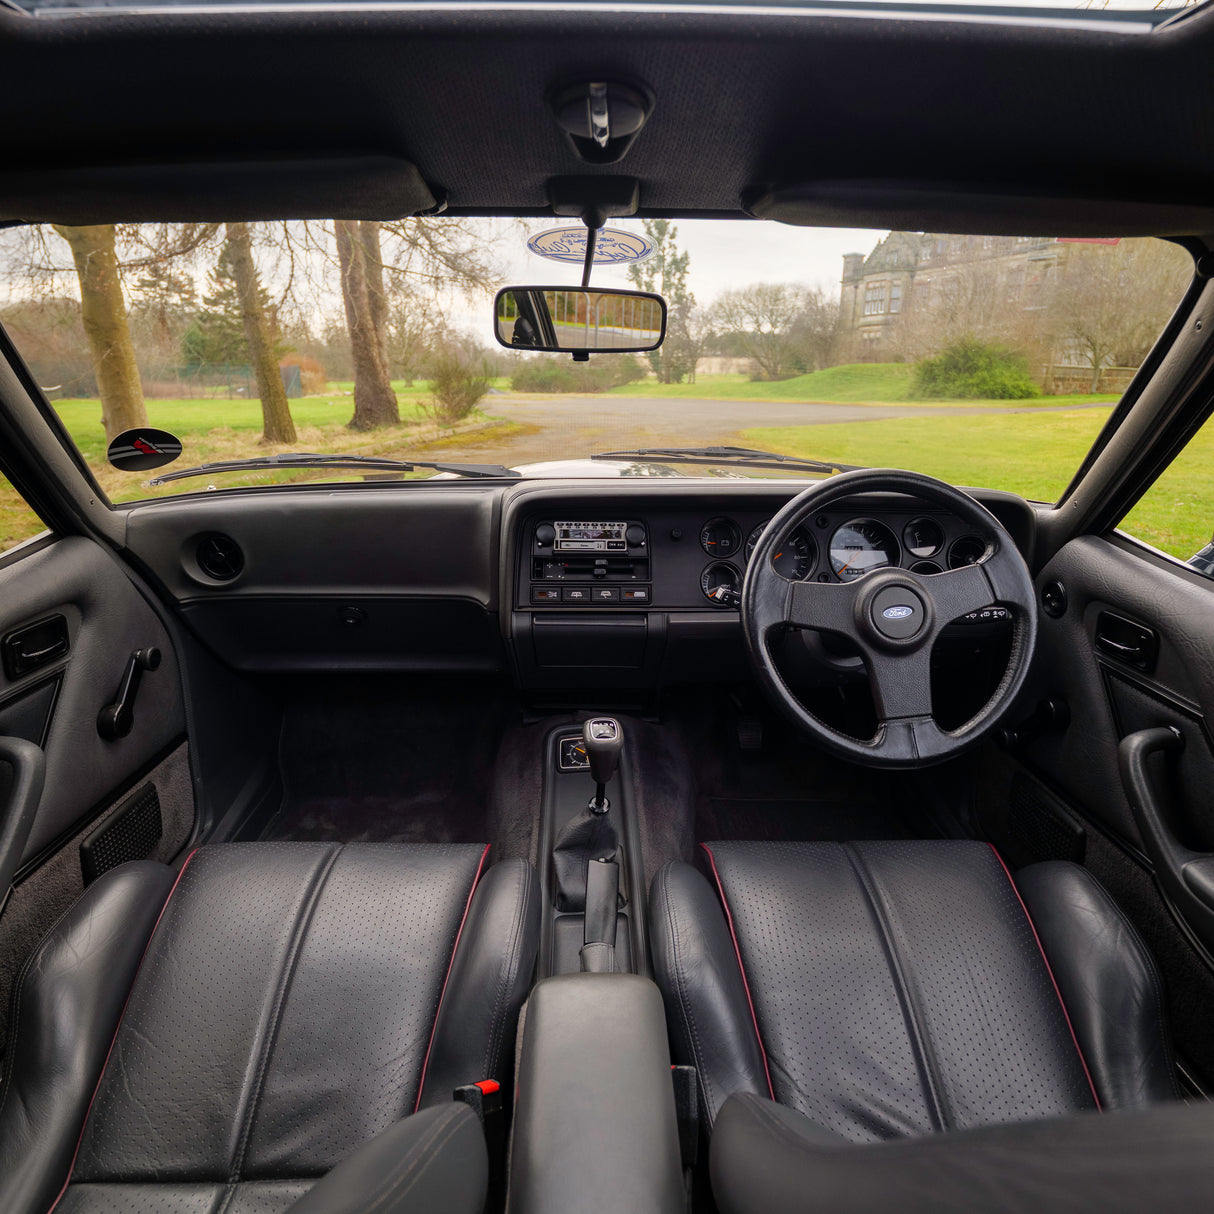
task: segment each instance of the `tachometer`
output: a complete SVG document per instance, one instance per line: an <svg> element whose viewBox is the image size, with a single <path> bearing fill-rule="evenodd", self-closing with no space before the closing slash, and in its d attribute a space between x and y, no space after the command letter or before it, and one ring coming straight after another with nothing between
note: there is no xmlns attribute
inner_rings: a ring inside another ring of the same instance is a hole
<svg viewBox="0 0 1214 1214"><path fill-rule="evenodd" d="M899 564L899 549L892 532L883 524L867 519L855 519L844 524L835 531L830 541L829 557L832 570L843 581L853 580L872 570Z"/></svg>
<svg viewBox="0 0 1214 1214"><path fill-rule="evenodd" d="M783 539L772 556L772 566L780 576L793 581L803 580L812 572L816 559L816 546L812 537L799 526ZM746 559L750 559L767 523L763 523L754 528L747 539L746 548Z"/></svg>

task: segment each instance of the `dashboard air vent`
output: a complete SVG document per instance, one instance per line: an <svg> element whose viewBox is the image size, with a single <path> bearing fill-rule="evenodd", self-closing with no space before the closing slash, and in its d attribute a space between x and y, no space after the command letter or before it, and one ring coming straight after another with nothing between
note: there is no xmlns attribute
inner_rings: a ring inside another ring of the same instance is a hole
<svg viewBox="0 0 1214 1214"><path fill-rule="evenodd" d="M210 533L199 540L196 551L196 557L199 568L207 576L217 581L231 581L244 570L244 555L239 545L230 537L221 533Z"/></svg>

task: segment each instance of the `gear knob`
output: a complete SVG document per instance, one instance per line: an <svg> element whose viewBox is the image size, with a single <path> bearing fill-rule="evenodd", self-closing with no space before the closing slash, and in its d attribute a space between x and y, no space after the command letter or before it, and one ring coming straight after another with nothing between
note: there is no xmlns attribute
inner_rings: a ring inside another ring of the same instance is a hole
<svg viewBox="0 0 1214 1214"><path fill-rule="evenodd" d="M605 793L605 787L617 770L624 740L621 725L615 718L601 717L588 720L583 725L583 743L589 763L590 773L596 784L596 795L591 807L597 812L606 812L609 806Z"/></svg>

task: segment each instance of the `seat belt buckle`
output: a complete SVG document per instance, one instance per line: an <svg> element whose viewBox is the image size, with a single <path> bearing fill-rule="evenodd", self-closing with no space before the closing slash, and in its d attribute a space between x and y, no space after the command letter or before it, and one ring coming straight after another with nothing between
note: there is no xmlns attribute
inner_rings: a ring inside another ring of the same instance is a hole
<svg viewBox="0 0 1214 1214"><path fill-rule="evenodd" d="M489 1079L456 1088L452 1096L455 1101L466 1104L474 1111L487 1133L489 1119L500 1115L502 1110L502 1099L500 1085L496 1080Z"/></svg>
<svg viewBox="0 0 1214 1214"><path fill-rule="evenodd" d="M489 1190L491 1195L501 1193L505 1169L506 1136L503 1098L500 1084L497 1080L488 1079L457 1087L453 1093L453 1099L470 1107L481 1123L485 1139L489 1163Z"/></svg>
<svg viewBox="0 0 1214 1214"><path fill-rule="evenodd" d="M682 1163L685 1168L693 1168L697 1161L700 1132L699 1117L698 1080L696 1067L675 1064L671 1069Z"/></svg>

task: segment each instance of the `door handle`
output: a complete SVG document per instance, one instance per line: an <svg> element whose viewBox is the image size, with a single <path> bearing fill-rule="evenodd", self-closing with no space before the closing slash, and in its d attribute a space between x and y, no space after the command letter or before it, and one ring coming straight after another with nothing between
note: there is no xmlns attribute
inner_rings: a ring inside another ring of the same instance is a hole
<svg viewBox="0 0 1214 1214"><path fill-rule="evenodd" d="M1197 852L1181 842L1169 821L1149 761L1158 754L1177 756L1184 748L1184 735L1174 727L1157 727L1136 732L1123 739L1119 747L1119 767L1127 796L1146 851L1155 868L1156 877L1166 897L1206 947L1214 953L1214 852Z"/></svg>

